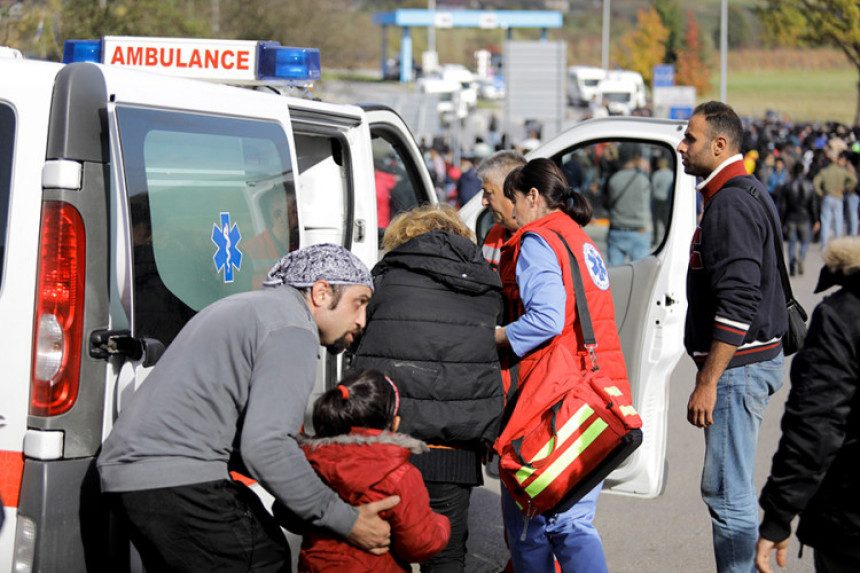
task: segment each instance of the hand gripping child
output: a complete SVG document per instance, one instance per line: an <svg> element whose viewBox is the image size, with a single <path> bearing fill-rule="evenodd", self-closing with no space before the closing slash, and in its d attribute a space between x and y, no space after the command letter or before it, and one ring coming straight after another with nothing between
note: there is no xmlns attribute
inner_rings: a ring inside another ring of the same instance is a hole
<svg viewBox="0 0 860 573"><path fill-rule="evenodd" d="M410 454L428 451L425 443L396 432L399 425L399 393L392 380L375 370L363 370L347 374L338 386L322 394L315 402L313 412L314 437L301 436L299 442L312 466L322 479L348 503L355 506L397 495L402 499L397 506L380 514L391 526L390 553L373 555L322 529L304 530L298 566L299 572L391 572L412 571L408 563L426 561L447 546L451 528L447 518L432 511L421 474L408 460ZM284 526L295 531L295 525L280 506L275 508L275 515Z"/></svg>

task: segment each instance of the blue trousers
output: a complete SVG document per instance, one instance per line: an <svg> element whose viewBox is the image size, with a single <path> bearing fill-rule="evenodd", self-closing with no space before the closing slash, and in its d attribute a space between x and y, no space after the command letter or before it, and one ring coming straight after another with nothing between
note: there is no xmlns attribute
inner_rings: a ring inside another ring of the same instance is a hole
<svg viewBox="0 0 860 573"><path fill-rule="evenodd" d="M754 461L759 430L770 395L782 386L784 378L784 359L782 353L772 360L750 364L726 370L717 383L717 402L713 412L713 425L705 429L705 458L701 486L701 494L710 512L715 556L718 573L755 573L755 547L758 535L758 512L757 493L754 482Z"/></svg>
<svg viewBox="0 0 860 573"><path fill-rule="evenodd" d="M528 520L522 513L505 487L501 487L502 508L506 534L511 554L511 559L515 573L555 573L555 560L557 560L563 573L608 573L602 542L596 529L592 524L595 513L597 499L602 487L602 482L567 511L546 519L542 514Z"/></svg>
<svg viewBox="0 0 860 573"><path fill-rule="evenodd" d="M634 262L648 256L650 252L651 244L651 232L645 232L622 230L618 230L610 228L608 235L608 250L607 265L612 266L624 264L627 262Z"/></svg>
<svg viewBox="0 0 860 573"><path fill-rule="evenodd" d="M844 235L844 224L843 217L844 211L843 200L829 195L825 195L822 200L820 218L821 225L820 236L821 245L823 250L831 236L840 237Z"/></svg>
<svg viewBox="0 0 860 573"><path fill-rule="evenodd" d="M858 235L858 230L860 230L860 212L858 212L858 207L860 207L860 197L856 192L848 194L845 198L846 212L848 224L848 234L854 236Z"/></svg>

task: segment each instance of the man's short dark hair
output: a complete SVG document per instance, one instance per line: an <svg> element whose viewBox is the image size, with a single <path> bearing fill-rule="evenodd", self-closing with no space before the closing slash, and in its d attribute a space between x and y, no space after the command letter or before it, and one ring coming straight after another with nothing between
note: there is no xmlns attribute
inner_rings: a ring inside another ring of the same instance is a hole
<svg viewBox="0 0 860 573"><path fill-rule="evenodd" d="M741 148L743 137L743 126L739 117L731 107L724 103L716 101L710 101L698 105L693 111L693 115L703 115L709 128L711 137L715 137L719 135L726 137L730 147L734 150L739 152Z"/></svg>

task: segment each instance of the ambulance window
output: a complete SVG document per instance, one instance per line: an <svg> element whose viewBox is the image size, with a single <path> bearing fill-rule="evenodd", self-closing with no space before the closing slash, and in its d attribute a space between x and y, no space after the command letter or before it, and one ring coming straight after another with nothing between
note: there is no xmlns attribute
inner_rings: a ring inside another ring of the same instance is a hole
<svg viewBox="0 0 860 573"><path fill-rule="evenodd" d="M167 344L198 310L225 296L260 287L269 268L285 253L298 247L298 212L287 140L281 126L270 122L120 106L117 111L131 217L134 269L134 335L156 338Z"/></svg>
<svg viewBox="0 0 860 573"><path fill-rule="evenodd" d="M561 167L570 186L590 199L594 214L592 221L585 229L602 253L609 266L634 262L660 250L669 227L675 186L676 156L673 148L651 141L611 140L590 143L556 156L556 161Z"/></svg>
<svg viewBox="0 0 860 573"><path fill-rule="evenodd" d="M306 244L331 243L348 246L351 240L348 234L352 229L346 222L351 220L352 200L350 167L347 155L343 152L345 147L340 135L331 135L324 133L304 133L294 132L297 162L297 170L300 175L303 190L301 210Z"/></svg>
<svg viewBox="0 0 860 573"><path fill-rule="evenodd" d="M11 179L14 139L16 123L13 109L7 105L0 104L0 284L2 286L4 262L7 238L7 228L11 187Z"/></svg>
<svg viewBox="0 0 860 573"><path fill-rule="evenodd" d="M380 127L375 127L372 134L372 147L374 162L374 171L376 187L378 226L381 234L395 216L427 202L426 193L413 163L403 158L408 156L394 131L390 132Z"/></svg>

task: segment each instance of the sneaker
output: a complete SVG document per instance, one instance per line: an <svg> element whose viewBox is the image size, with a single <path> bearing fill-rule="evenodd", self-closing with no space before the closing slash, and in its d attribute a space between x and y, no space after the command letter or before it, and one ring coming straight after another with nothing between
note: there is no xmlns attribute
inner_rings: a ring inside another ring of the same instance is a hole
<svg viewBox="0 0 860 573"><path fill-rule="evenodd" d="M802 260L798 260L797 263L797 269L800 275L803 275L804 273L804 267L803 262Z"/></svg>

